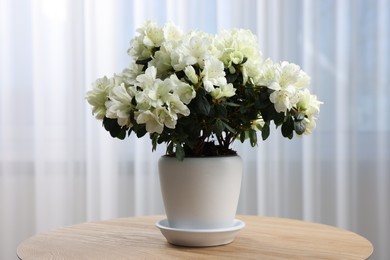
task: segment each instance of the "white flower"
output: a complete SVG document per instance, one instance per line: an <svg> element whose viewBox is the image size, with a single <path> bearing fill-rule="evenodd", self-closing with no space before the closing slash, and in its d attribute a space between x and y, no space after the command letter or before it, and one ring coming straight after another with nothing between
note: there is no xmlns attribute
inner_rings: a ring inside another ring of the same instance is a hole
<svg viewBox="0 0 390 260"><path fill-rule="evenodd" d="M201 74L204 87L207 92L211 92L214 90L214 86L222 86L227 84L226 78L225 77L224 66L222 62L216 58L214 57L209 57L211 58L207 60L206 59L204 68Z"/></svg>
<svg viewBox="0 0 390 260"><path fill-rule="evenodd" d="M144 91L148 97L148 101L151 106L156 108L161 106L169 99L171 87L167 82L168 81L162 81L158 78L154 83L154 84Z"/></svg>
<svg viewBox="0 0 390 260"><path fill-rule="evenodd" d="M194 68L192 67L194 66L186 66L184 70L185 74L188 78L193 84L197 84L199 81L199 79L196 73Z"/></svg>
<svg viewBox="0 0 390 260"><path fill-rule="evenodd" d="M162 103L155 107L165 107L169 113L171 118L176 120L178 118L177 113L182 115L187 116L191 113L190 112L187 106L183 103L182 99L188 103L190 102L195 95L192 88L188 84L183 82L178 79L176 75L172 75L171 77L166 79L158 85L159 87L158 98Z"/></svg>
<svg viewBox="0 0 390 260"><path fill-rule="evenodd" d="M241 51L235 50L233 50L229 55L229 61L234 64L238 64L242 63L244 59L244 55Z"/></svg>
<svg viewBox="0 0 390 260"><path fill-rule="evenodd" d="M139 111L135 113L135 117L138 124L145 124L146 131L150 133L157 133L161 134L165 126L169 128L174 129L176 125L178 117L178 113L183 115L188 116L190 112L188 108L183 104L177 96L172 95L169 99L164 106L159 106L153 109L143 111Z"/></svg>
<svg viewBox="0 0 390 260"><path fill-rule="evenodd" d="M192 64L188 63L188 65L193 65L192 61L196 61L194 62L198 64L202 69L204 60L208 58L211 54L209 50L209 49L212 44L213 38L211 35L201 32L193 32L192 31L191 36L189 43L185 46L186 48L186 55L187 55L186 59L190 60Z"/></svg>
<svg viewBox="0 0 390 260"><path fill-rule="evenodd" d="M173 129L175 128L177 120L177 115L174 113L163 107L161 107L155 110L155 111L157 114L160 122L161 122L167 127Z"/></svg>
<svg viewBox="0 0 390 260"><path fill-rule="evenodd" d="M139 30L140 33L144 35L143 42L146 46L152 47L156 47L160 46L164 39L164 33L162 29L158 27L158 26L155 22L147 21L144 27Z"/></svg>
<svg viewBox="0 0 390 260"><path fill-rule="evenodd" d="M147 110L151 108L151 105L149 100L148 93L145 91L137 91L137 92L135 96L136 104L137 102L136 109L142 111L143 111Z"/></svg>
<svg viewBox="0 0 390 260"><path fill-rule="evenodd" d="M233 85L234 84L230 83L229 84L221 86L221 87L216 88L211 92L211 96L215 99L217 100L226 97L231 97L235 95L236 90Z"/></svg>
<svg viewBox="0 0 390 260"><path fill-rule="evenodd" d="M182 38L183 34L180 28L175 25L176 24L171 23L167 23L163 28L163 32L165 40L170 41L177 41Z"/></svg>
<svg viewBox="0 0 390 260"><path fill-rule="evenodd" d="M184 116L188 116L190 113L190 111L186 105L180 100L178 96L172 95L170 99L166 102L168 110L170 113L172 119L173 117L176 121L177 117L178 119L177 115L180 114Z"/></svg>
<svg viewBox="0 0 390 260"><path fill-rule="evenodd" d="M101 120L105 117L106 113L106 109L105 102L107 101L107 97L113 85L107 77L103 77L103 78L98 79L92 84L93 88L93 89L87 92L86 97L86 98L88 102L92 107L92 112L95 116L96 119Z"/></svg>
<svg viewBox="0 0 390 260"><path fill-rule="evenodd" d="M311 116L319 113L320 111L320 106L323 102L317 100L317 96L311 94L308 89L305 89L298 92L298 101L296 106L297 106L298 111L304 112L307 116Z"/></svg>
<svg viewBox="0 0 390 260"><path fill-rule="evenodd" d="M310 78L304 71L300 70L299 73L298 78L295 84L294 84L297 88L301 89L305 87L308 87L310 84Z"/></svg>
<svg viewBox="0 0 390 260"><path fill-rule="evenodd" d="M289 86L290 85L294 85L298 80L300 73L300 68L298 65L284 61L280 64L281 72L279 80L278 80L280 85L283 87Z"/></svg>
<svg viewBox="0 0 390 260"><path fill-rule="evenodd" d="M171 55L171 59L172 67L177 71L185 70L183 69L190 65L198 64L201 69L204 65L204 60L208 58L211 54L209 49L212 43L213 39L209 34L198 32L192 32L180 42L180 46L172 50Z"/></svg>
<svg viewBox="0 0 390 260"><path fill-rule="evenodd" d="M151 83L151 85L141 91L138 91L135 97L137 104L137 109L142 110L146 110L157 107L162 106L167 98L166 96L169 94L169 89L166 89L163 81L159 79L156 79L155 81Z"/></svg>
<svg viewBox="0 0 390 260"><path fill-rule="evenodd" d="M121 75L122 79L123 77L123 82L124 82L128 85L133 85L136 83L136 79L138 75L142 74L142 67L144 66L136 64L134 60L129 66L129 67L124 69Z"/></svg>
<svg viewBox="0 0 390 260"><path fill-rule="evenodd" d="M216 36L215 43L216 50L219 57L224 63L228 67L232 66L232 64L238 64L242 62L244 57L248 58L252 56L256 58L260 55L256 38L249 30L237 29L233 29L231 30L225 30L220 33Z"/></svg>
<svg viewBox="0 0 390 260"><path fill-rule="evenodd" d="M280 69L281 71L279 64L274 64L271 59L267 59L261 64L260 68L260 72L258 76L254 78L254 82L256 85L265 86L272 89L279 88L278 79L279 81L280 75ZM277 83L277 86L274 84Z"/></svg>
<svg viewBox="0 0 390 260"><path fill-rule="evenodd" d="M313 130L316 126L316 118L313 116L309 117L305 117L304 119L306 124L306 126L304 134L308 135L312 133Z"/></svg>
<svg viewBox="0 0 390 260"><path fill-rule="evenodd" d="M231 30L226 30L217 35L215 42L215 49L213 49L215 55L223 62L225 66L229 69L230 73L234 73L238 65L241 65L238 67L241 71L243 76L243 83L245 84L249 78L253 78L258 77L260 65L262 61L262 55L259 50L257 41L256 36L252 34L249 30L237 29ZM246 60L244 63L244 58Z"/></svg>
<svg viewBox="0 0 390 260"><path fill-rule="evenodd" d="M127 52L130 56L134 57L135 61L136 60L140 59L141 60L149 58L152 54L152 48L144 45L143 42L144 35L140 35L138 36L133 38L130 43L130 47Z"/></svg>
<svg viewBox="0 0 390 260"><path fill-rule="evenodd" d="M266 86L275 91L270 96L270 100L275 106L277 112L286 112L296 105L300 100L301 102L300 106L304 106L307 102L305 100L306 96L306 92L301 93L302 89L309 84L310 80L306 73L303 72L298 65L292 63L284 62L273 64L271 60L266 60L262 65L260 75L256 80L257 84Z"/></svg>
<svg viewBox="0 0 390 260"><path fill-rule="evenodd" d="M292 86L288 86L288 87L282 89L278 91L274 91L270 96L270 100L273 104L274 102L275 110L278 112L282 112L286 113L289 110L298 102L298 98L296 90L297 89Z"/></svg>
<svg viewBox="0 0 390 260"><path fill-rule="evenodd" d="M147 59L152 55L153 51L152 51L154 47L159 47L164 40L164 34L162 29L158 27L155 22L147 21L144 26L138 29L137 31L139 35L134 37L130 44L130 48L128 50L128 54L136 59Z"/></svg>
<svg viewBox="0 0 390 260"><path fill-rule="evenodd" d="M146 69L145 73L140 75L136 77L136 81L138 82L135 84L143 89L146 89L154 84L156 77L157 72L156 68L152 66L147 69Z"/></svg>
<svg viewBox="0 0 390 260"><path fill-rule="evenodd" d="M135 97L137 104L136 108L138 111L134 113L137 124L146 124L146 130L150 133L161 133L164 127L175 128L179 115L188 116L190 113L190 109L184 104L189 102L194 98L196 93L192 87L188 84L179 80L174 73L163 81L159 78L155 78L156 70L153 66L146 70L144 74L136 78L141 88L136 94Z"/></svg>
<svg viewBox="0 0 390 260"><path fill-rule="evenodd" d="M179 71L183 70L187 66L195 64L196 60L195 59L187 58L187 56L184 48L181 44L181 46L179 46L171 52L171 65L174 69L175 71Z"/></svg>
<svg viewBox="0 0 390 260"><path fill-rule="evenodd" d="M250 78L252 81L252 83L254 83L256 78L258 78L261 72L260 73L261 67L261 63L259 60L251 58L250 58L242 65L241 70L243 77L243 81L244 85Z"/></svg>
<svg viewBox="0 0 390 260"><path fill-rule="evenodd" d="M172 70L170 48L173 47L168 44L163 44L158 51L155 52L154 57L148 64L148 67L155 67L157 71L157 76L160 78L165 78L169 76Z"/></svg>
<svg viewBox="0 0 390 260"><path fill-rule="evenodd" d="M127 126L127 127L131 126L130 119L130 113L134 110L134 106L132 104L132 99L135 93L133 87L126 88L124 82L118 86L113 87L110 92L109 96L109 100L105 103L107 110L106 114L107 118L117 119L118 124L121 126Z"/></svg>
<svg viewBox="0 0 390 260"><path fill-rule="evenodd" d="M189 104L194 97L195 99L196 93L196 92L193 87L186 83L182 81L177 78L176 74L173 74L169 79L171 85L173 89L175 94L177 94L180 100L185 104Z"/></svg>
<svg viewBox="0 0 390 260"><path fill-rule="evenodd" d="M297 109L300 111L306 111L308 108L310 103L311 97L311 95L308 89L304 89L298 93L298 98Z"/></svg>
<svg viewBox="0 0 390 260"><path fill-rule="evenodd" d="M147 132L152 133L156 133L161 134L163 130L164 126L159 120L158 116L156 114L149 110L145 110L147 111L137 112L135 114L136 122L139 124L145 124L146 130Z"/></svg>
<svg viewBox="0 0 390 260"><path fill-rule="evenodd" d="M320 111L320 106L323 102L317 100L317 96L313 95L311 95L308 89L304 89L299 91L298 96L299 100L296 106L299 112L300 112L304 113L305 117L304 119L306 124L306 126L304 134L309 135L307 134L311 134L313 130L316 126L316 120L317 120L316 116Z"/></svg>
<svg viewBox="0 0 390 260"><path fill-rule="evenodd" d="M320 111L320 105L324 103L322 102L317 100L317 96L315 95L310 95L310 102L308 107L306 111L306 114L310 115L314 115L319 113Z"/></svg>

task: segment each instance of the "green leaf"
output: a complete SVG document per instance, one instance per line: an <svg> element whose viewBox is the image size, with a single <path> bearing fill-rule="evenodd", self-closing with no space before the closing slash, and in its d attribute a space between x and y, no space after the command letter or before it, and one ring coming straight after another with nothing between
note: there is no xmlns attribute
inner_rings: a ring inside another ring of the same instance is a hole
<svg viewBox="0 0 390 260"><path fill-rule="evenodd" d="M115 138L117 138L123 140L126 136L127 129L126 127L122 127L117 123L117 119L113 119L105 117L104 117L103 121L103 125L106 130L109 131L110 135Z"/></svg>
<svg viewBox="0 0 390 260"><path fill-rule="evenodd" d="M241 114L245 114L246 113L248 109L247 109L246 105L241 105L240 108L240 112Z"/></svg>
<svg viewBox="0 0 390 260"><path fill-rule="evenodd" d="M240 105L236 103L230 102L225 102L226 106L236 107L240 107Z"/></svg>
<svg viewBox="0 0 390 260"><path fill-rule="evenodd" d="M295 132L299 135L301 135L305 132L306 126L306 121L304 120L295 120L294 123L294 128Z"/></svg>
<svg viewBox="0 0 390 260"><path fill-rule="evenodd" d="M175 73L178 78L181 79L183 78L189 81L190 82L191 82L186 76L184 71L176 71Z"/></svg>
<svg viewBox="0 0 390 260"><path fill-rule="evenodd" d="M242 131L240 134L240 141L243 143L244 142L246 138L246 134L245 131Z"/></svg>
<svg viewBox="0 0 390 260"><path fill-rule="evenodd" d="M214 126L214 131L217 136L221 136L223 131L225 128L225 126L223 122L221 121L223 120L217 119Z"/></svg>
<svg viewBox="0 0 390 260"><path fill-rule="evenodd" d="M279 113L276 113L274 118L274 122L276 126L278 126L282 125L282 124L285 120L285 116L283 112Z"/></svg>
<svg viewBox="0 0 390 260"><path fill-rule="evenodd" d="M275 116L277 113L273 105L272 104L268 106L267 106L263 109L261 109L261 113L264 121L268 122L274 120Z"/></svg>
<svg viewBox="0 0 390 260"><path fill-rule="evenodd" d="M215 117L226 117L227 115L227 110L225 106L224 105L216 104L214 107Z"/></svg>
<svg viewBox="0 0 390 260"><path fill-rule="evenodd" d="M228 69L226 70L225 70L227 83L233 83L237 80L238 76L238 73L231 74Z"/></svg>
<svg viewBox="0 0 390 260"><path fill-rule="evenodd" d="M284 122L281 129L282 133L283 136L287 138L288 137L289 137L293 134L294 126L294 122L292 118L290 117L285 121L287 122Z"/></svg>
<svg viewBox="0 0 390 260"><path fill-rule="evenodd" d="M231 132L235 134L236 132L236 130L234 129L226 123L222 121L223 124L225 128L229 130Z"/></svg>
<svg viewBox="0 0 390 260"><path fill-rule="evenodd" d="M251 146L254 147L256 144L257 146L257 135L255 130L251 129L249 131L249 138Z"/></svg>
<svg viewBox="0 0 390 260"><path fill-rule="evenodd" d="M135 131L138 138L140 138L144 136L147 132L146 129L144 125L138 125L137 129Z"/></svg>
<svg viewBox="0 0 390 260"><path fill-rule="evenodd" d="M262 134L262 139L265 140L269 137L270 133L270 130L269 123L266 122L263 127L261 132Z"/></svg>
<svg viewBox="0 0 390 260"><path fill-rule="evenodd" d="M154 133L150 135L152 142L152 151L155 151L157 147L159 135L156 133Z"/></svg>
<svg viewBox="0 0 390 260"><path fill-rule="evenodd" d="M197 111L201 114L205 115L209 115L211 108L210 104L207 99L204 95L197 95L195 99Z"/></svg>
<svg viewBox="0 0 390 260"><path fill-rule="evenodd" d="M143 65L147 65L150 60L151 62L152 58L150 58L152 57L141 60L137 60L136 63L136 64Z"/></svg>
<svg viewBox="0 0 390 260"><path fill-rule="evenodd" d="M121 128L119 133L118 133L116 137L119 139L123 140L124 138L125 140L126 134L126 128L122 127L124 128Z"/></svg>
<svg viewBox="0 0 390 260"><path fill-rule="evenodd" d="M300 135L304 133L306 128L306 121L304 119L305 117L303 113L297 113L299 114L295 115L294 125L293 127L295 131L298 135Z"/></svg>
<svg viewBox="0 0 390 260"><path fill-rule="evenodd" d="M255 95L254 90L253 88L245 88L244 93L246 98L249 100Z"/></svg>
<svg viewBox="0 0 390 260"><path fill-rule="evenodd" d="M271 90L265 87L260 87L260 91L256 92L255 104L257 108L261 110L262 114L266 114L264 115L266 116L271 113L271 114L276 113L275 108L274 110L274 105L270 100L269 98L270 96L274 91L275 90ZM267 121L269 120L264 119ZM271 119L272 118L268 119L271 120Z"/></svg>
<svg viewBox="0 0 390 260"><path fill-rule="evenodd" d="M295 116L295 120L298 121L304 120L304 116L305 117L303 113L299 113Z"/></svg>
<svg viewBox="0 0 390 260"><path fill-rule="evenodd" d="M169 142L168 146L167 144L167 148L166 152L168 155L172 155L174 152L174 144L173 142Z"/></svg>
<svg viewBox="0 0 390 260"><path fill-rule="evenodd" d="M146 70L148 67L148 62L152 60L151 56L150 58L145 59L141 60L137 60L136 63L136 64L143 65L142 71L146 71Z"/></svg>
<svg viewBox="0 0 390 260"><path fill-rule="evenodd" d="M183 161L185 156L185 153L183 148L180 144L176 144L176 157L179 161Z"/></svg>

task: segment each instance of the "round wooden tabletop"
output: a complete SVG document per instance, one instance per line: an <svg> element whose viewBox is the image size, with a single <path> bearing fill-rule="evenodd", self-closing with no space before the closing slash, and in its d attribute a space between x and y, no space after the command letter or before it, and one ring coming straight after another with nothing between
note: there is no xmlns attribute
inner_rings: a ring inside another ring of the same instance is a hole
<svg viewBox="0 0 390 260"><path fill-rule="evenodd" d="M66 227L33 236L20 244L17 249L17 256L21 259L53 260L58 259L91 259L95 260L102 259L203 259L335 259L366 259L373 253L373 246L367 239L355 233L327 225L290 219L242 215L236 217L247 224L238 234L232 243L222 246L198 248L192 247L180 247L169 244L155 225L156 221L161 220L164 216L154 216L123 218L94 222L89 222Z"/></svg>

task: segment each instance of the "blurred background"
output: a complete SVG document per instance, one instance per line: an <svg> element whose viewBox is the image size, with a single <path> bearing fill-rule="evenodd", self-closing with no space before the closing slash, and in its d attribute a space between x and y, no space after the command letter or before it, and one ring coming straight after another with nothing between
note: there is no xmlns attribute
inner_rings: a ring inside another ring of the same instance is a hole
<svg viewBox="0 0 390 260"><path fill-rule="evenodd" d="M15 249L19 243L38 232L86 221L139 215L164 214L157 171L157 159L164 154L165 146L152 153L149 138L139 139L131 137L123 141L112 139L93 116L84 95L96 78L121 72L131 61L126 52L136 29L149 19L157 21L160 26L171 20L184 30L201 30L212 33L231 28L247 28L257 35L264 57L271 57L274 61L285 60L299 64L312 78L311 89L324 103L314 135L287 141L276 131L256 148L237 142L235 146L244 161L244 176L238 213L292 218L318 222L348 229L366 237L373 243L375 250L372 259L390 259L390 72L390 0L199 0L195 1L185 0L0 0L0 260L16 259Z"/></svg>

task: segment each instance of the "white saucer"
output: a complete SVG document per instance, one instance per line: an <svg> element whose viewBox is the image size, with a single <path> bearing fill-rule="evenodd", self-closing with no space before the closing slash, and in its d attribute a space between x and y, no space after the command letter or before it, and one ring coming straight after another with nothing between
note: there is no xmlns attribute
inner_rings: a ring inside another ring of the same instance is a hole
<svg viewBox="0 0 390 260"><path fill-rule="evenodd" d="M169 243L182 246L202 247L224 245L230 243L233 241L238 231L245 226L245 222L235 219L232 227L225 228L211 229L182 229L169 227L167 219L164 219L156 222L156 226L158 227Z"/></svg>

